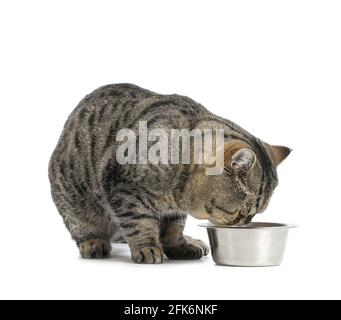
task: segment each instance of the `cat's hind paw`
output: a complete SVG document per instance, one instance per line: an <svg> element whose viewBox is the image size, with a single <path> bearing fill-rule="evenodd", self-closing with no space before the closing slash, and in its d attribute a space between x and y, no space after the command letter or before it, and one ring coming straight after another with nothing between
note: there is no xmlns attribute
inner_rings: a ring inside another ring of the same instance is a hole
<svg viewBox="0 0 341 320"><path fill-rule="evenodd" d="M107 241L100 239L91 239L80 243L79 248L80 254L82 258L87 259L98 259L105 258L110 256L111 249L111 245L109 241Z"/></svg>

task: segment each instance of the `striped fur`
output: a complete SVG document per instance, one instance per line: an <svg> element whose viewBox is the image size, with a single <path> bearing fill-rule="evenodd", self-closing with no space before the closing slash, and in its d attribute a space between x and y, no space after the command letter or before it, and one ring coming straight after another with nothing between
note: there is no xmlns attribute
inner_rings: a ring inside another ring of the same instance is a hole
<svg viewBox="0 0 341 320"><path fill-rule="evenodd" d="M118 84L101 87L85 97L71 114L68 119L49 165L49 174L53 199L72 237L77 243L84 258L98 258L106 256L110 253L110 241L128 240L134 262L140 263L162 263L164 251L169 258L199 258L208 252L208 248L202 242L185 237L182 233L187 213L199 218L209 219L216 223L231 224L248 222L255 214L265 209L278 182L276 170L276 165L270 145L264 143L233 123L212 114L199 104L187 97L176 95L161 95L130 84ZM146 119L149 128L178 129L225 129L226 145L237 142L253 151L257 159L256 166L243 177L237 177L227 168L221 176L206 176L200 165L131 165L123 166L117 163L115 155L119 144L116 140L116 134L122 128L128 128L138 133L138 122ZM254 199L242 210L248 190L254 195ZM276 162L281 153L276 150Z"/></svg>

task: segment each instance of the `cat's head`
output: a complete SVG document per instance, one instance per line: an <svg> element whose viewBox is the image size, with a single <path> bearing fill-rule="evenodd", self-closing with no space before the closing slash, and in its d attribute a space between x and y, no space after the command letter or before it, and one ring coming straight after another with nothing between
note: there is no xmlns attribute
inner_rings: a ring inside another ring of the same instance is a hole
<svg viewBox="0 0 341 320"><path fill-rule="evenodd" d="M264 211L267 207L274 190L278 186L277 167L291 152L289 148L281 146L273 146L258 140L251 145L238 140L225 142L224 151L224 173L218 176L214 180L211 196L205 206L208 220L215 224L222 225L237 225L249 223L256 214Z"/></svg>

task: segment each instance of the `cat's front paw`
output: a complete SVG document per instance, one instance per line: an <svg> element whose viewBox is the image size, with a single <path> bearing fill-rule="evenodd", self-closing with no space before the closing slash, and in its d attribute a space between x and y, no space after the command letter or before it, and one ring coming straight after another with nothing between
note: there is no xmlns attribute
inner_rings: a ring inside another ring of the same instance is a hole
<svg viewBox="0 0 341 320"><path fill-rule="evenodd" d="M158 247L145 247L139 250L133 249L131 250L132 254L132 259L135 263L142 264L160 264L164 262L164 257L162 249Z"/></svg>
<svg viewBox="0 0 341 320"><path fill-rule="evenodd" d="M208 245L204 242L203 241L198 239L194 239L189 236L184 236L184 237L186 240L186 242L192 244L200 246L202 249L205 257L206 256L208 255L210 251Z"/></svg>
<svg viewBox="0 0 341 320"><path fill-rule="evenodd" d="M111 251L111 245L109 241L107 241L100 239L91 239L81 243L79 246L79 250L82 258L87 259L98 259L105 258L109 256Z"/></svg>
<svg viewBox="0 0 341 320"><path fill-rule="evenodd" d="M200 259L204 256L208 255L209 251L208 247L203 241L199 240L193 239L190 237L185 236L186 242L182 243L177 244L179 245L166 247L164 249L165 253L169 259L178 260L195 260Z"/></svg>

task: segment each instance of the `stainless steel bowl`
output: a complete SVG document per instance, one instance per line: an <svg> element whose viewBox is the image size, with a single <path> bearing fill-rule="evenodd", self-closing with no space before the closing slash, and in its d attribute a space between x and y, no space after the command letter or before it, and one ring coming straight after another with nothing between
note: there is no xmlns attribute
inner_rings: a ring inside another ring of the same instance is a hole
<svg viewBox="0 0 341 320"><path fill-rule="evenodd" d="M242 226L217 226L209 224L205 224L199 225L207 228L211 249L213 259L217 265L258 267L265 266L277 266L281 264L284 254L289 229L295 227L294 225L281 224L277 223L261 223L257 222Z"/></svg>

